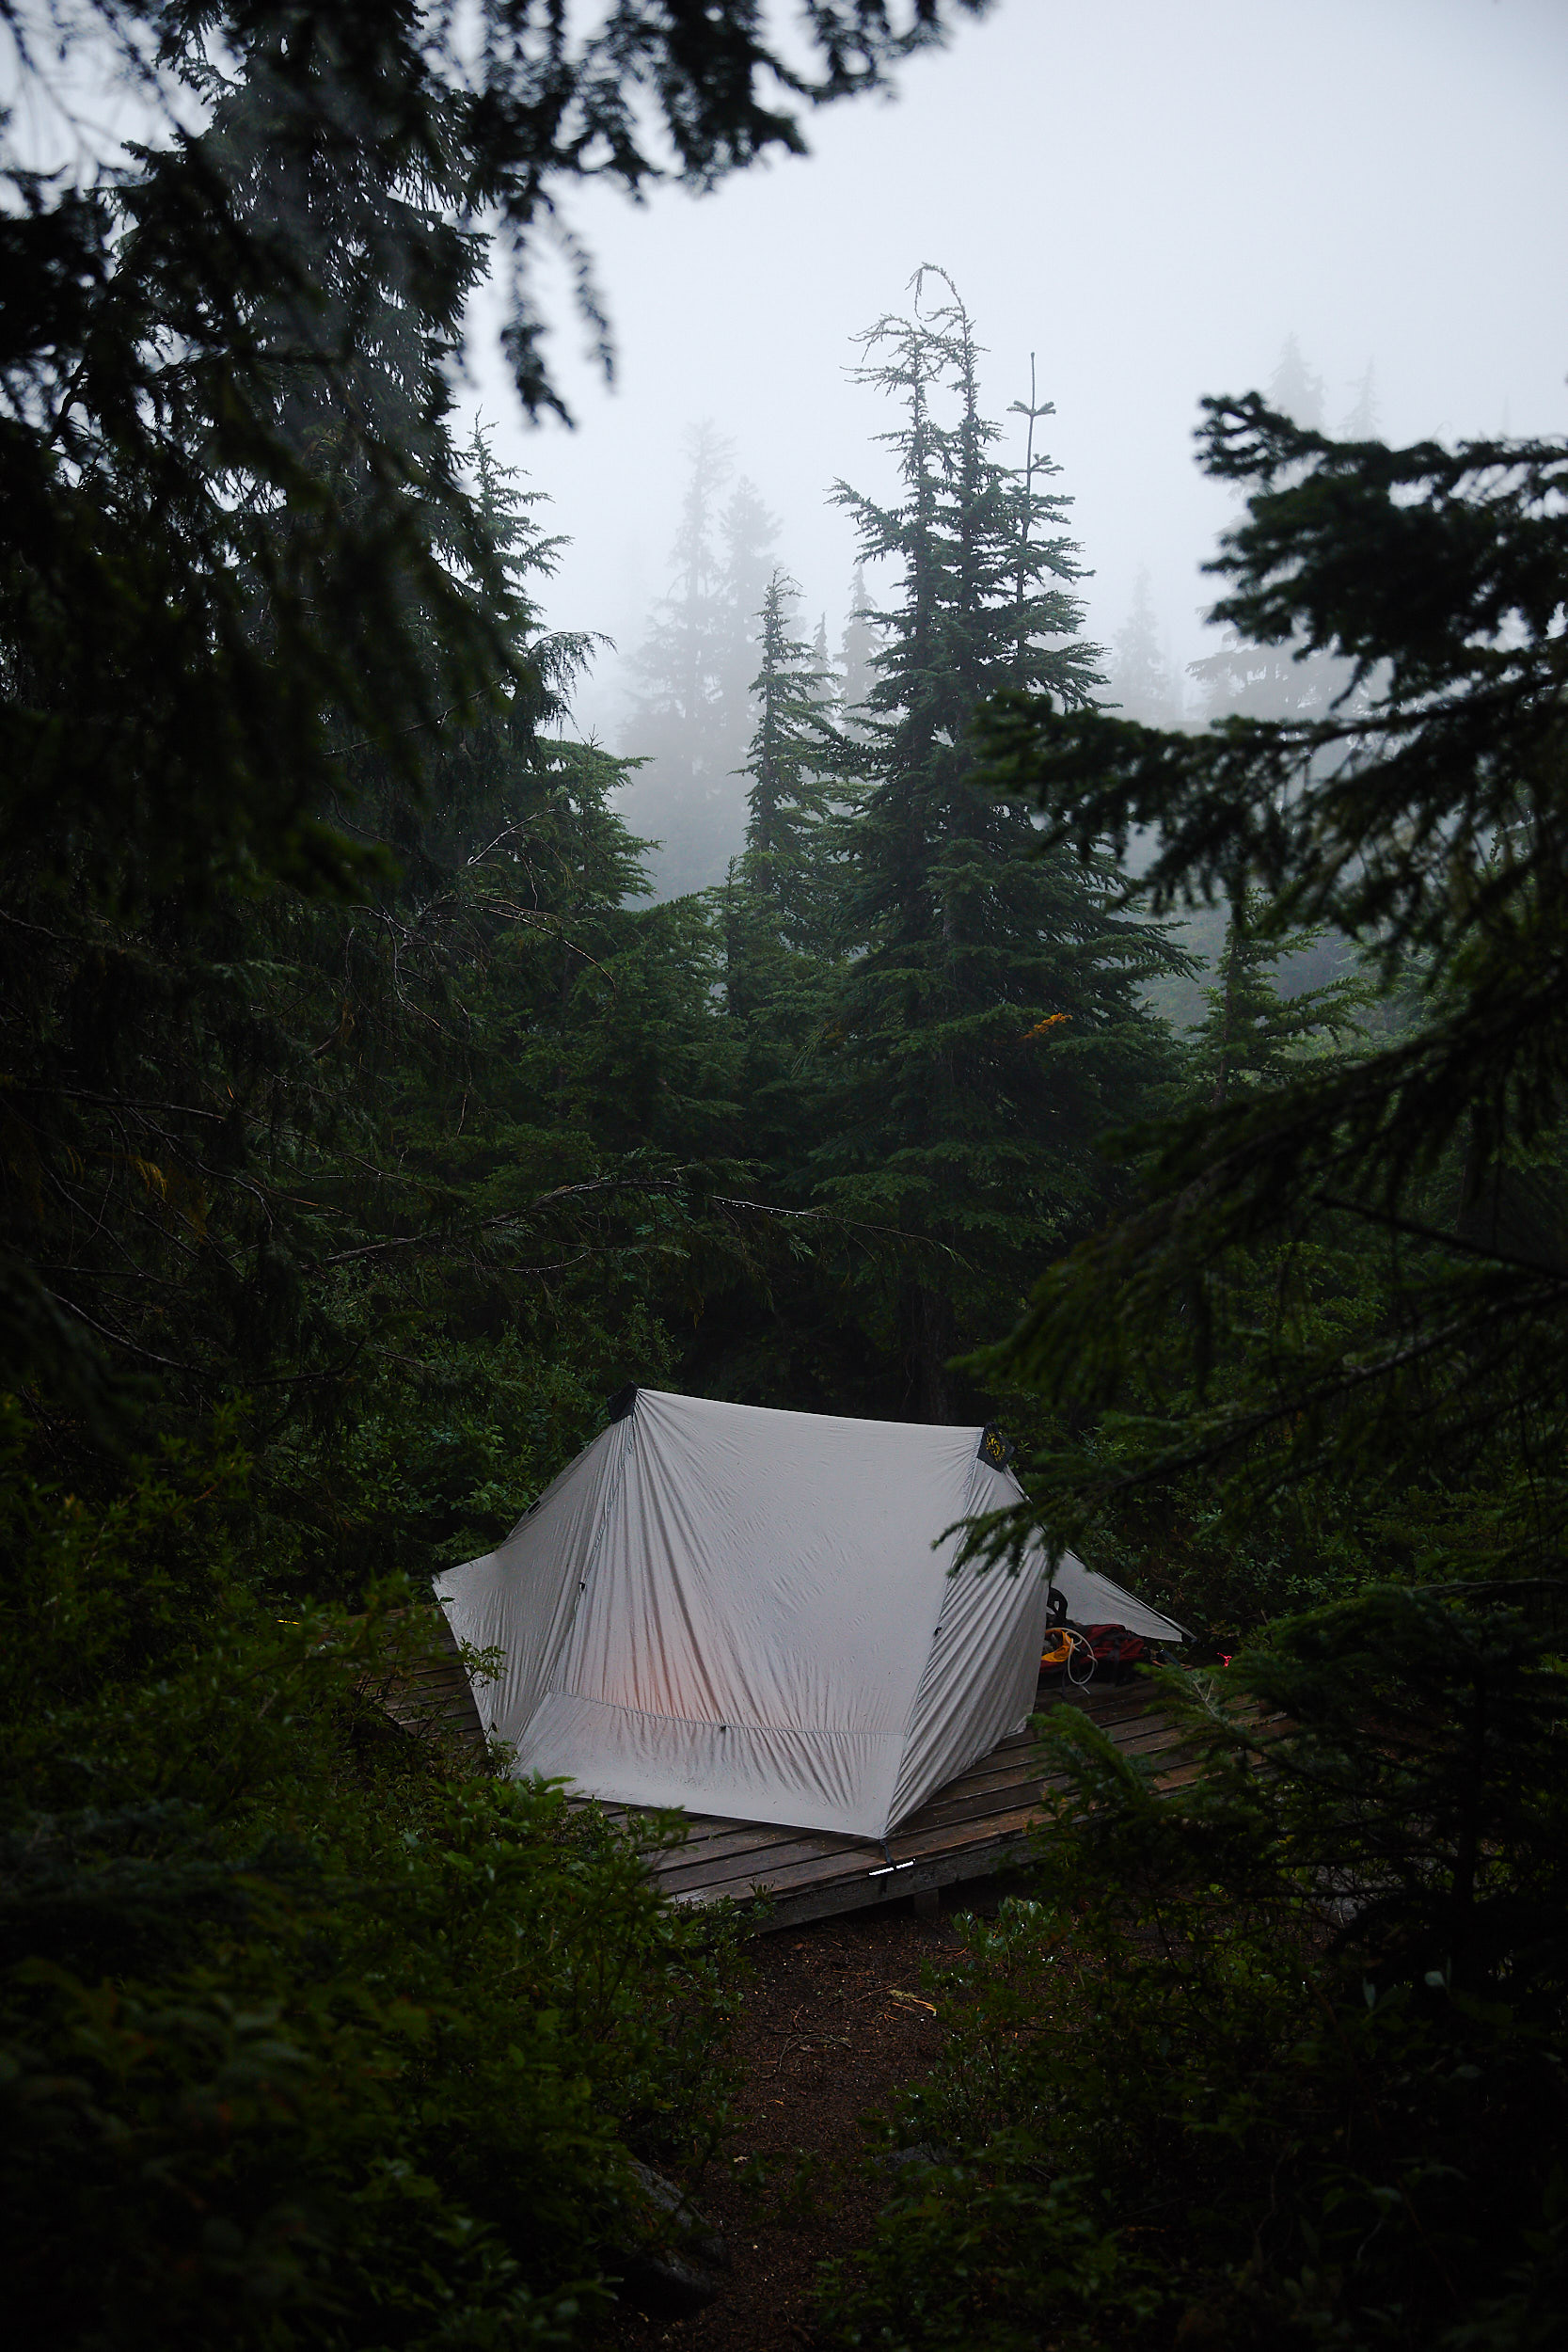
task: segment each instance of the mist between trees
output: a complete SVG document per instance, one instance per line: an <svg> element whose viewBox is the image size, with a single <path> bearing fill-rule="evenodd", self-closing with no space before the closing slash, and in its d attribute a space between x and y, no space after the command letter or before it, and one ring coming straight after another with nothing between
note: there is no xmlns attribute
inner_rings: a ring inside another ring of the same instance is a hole
<svg viewBox="0 0 1568 2352"><path fill-rule="evenodd" d="M684 434L685 490L668 564L668 584L624 660L607 645L589 655L626 706L612 735L637 767L615 802L636 833L651 837L644 868L658 899L709 889L722 882L746 842L752 776L751 761L766 673L764 604L772 596L790 629L810 632L811 692L824 721L841 726L863 720L890 621L879 609L890 549L868 543L855 565L841 612L807 613L788 567L789 530L741 467L736 443L709 418ZM1230 714L1276 719L1323 715L1352 680L1352 665L1330 652L1251 644L1227 628L1213 653L1175 670L1147 567L1137 574L1132 604L1107 644L1088 650L1097 666L1096 700L1152 727L1200 727ZM1150 1001L1182 1028L1203 1019L1203 986L1223 949L1224 908L1195 910L1179 918L1175 935L1201 969L1155 980ZM1265 388L1272 406L1311 430L1324 424L1324 386L1290 336ZM1354 958L1349 943L1327 933L1280 957L1280 984L1287 996L1345 977ZM1370 363L1338 428L1345 438L1366 440L1377 432L1375 368ZM998 452L1008 462L1027 464L1028 412L1016 402ZM831 752L817 764L824 781L835 771ZM1138 867L1141 845L1132 843L1129 862Z"/></svg>
<svg viewBox="0 0 1568 2352"><path fill-rule="evenodd" d="M1370 408L1329 434L1292 348L1272 389L1205 404L1201 462L1239 498L1214 562L1220 644L1178 707L1140 610L1108 651L1083 635L1084 564L1039 393L989 416L959 285L926 265L861 337L858 375L886 490L836 485L861 553L846 620L802 612L761 498L698 431L671 592L649 627L627 751L576 737L569 694L592 644L545 623L556 523L482 429L457 440L451 366L481 271L513 264L507 347L526 406L554 404L525 262L574 182L714 183L939 40L957 8L816 8L786 56L750 8L428 10L401 8L0 9L31 96L71 120L76 72L112 62L159 134L96 167L10 172L0 544L0 1321L6 1350L0 1668L0 2226L8 2314L60 2346L475 2347L605 2343L668 2225L632 2157L701 2180L735 2151L729 2056L752 1917L679 1915L655 1900L633 1832L395 1726L374 1701L426 1642L432 1572L489 1549L592 1436L628 1380L807 1411L1008 1426L1029 1500L971 1532L998 1576L1040 1532L1191 1623L1213 1669L1174 1677L1193 1772L1160 1789L1073 1717L1031 1900L970 1931L942 2064L888 2126L927 2156L819 2302L829 2344L1534 2347L1560 2340L1564 2295L1564 1529L1568 921L1563 694L1568 453L1551 441L1384 444ZM661 807L662 867L634 814Z"/></svg>

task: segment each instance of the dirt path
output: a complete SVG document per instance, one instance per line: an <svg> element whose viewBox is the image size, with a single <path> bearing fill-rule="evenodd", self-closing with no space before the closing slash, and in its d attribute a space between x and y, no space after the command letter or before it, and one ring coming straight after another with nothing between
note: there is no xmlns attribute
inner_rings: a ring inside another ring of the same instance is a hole
<svg viewBox="0 0 1568 2352"><path fill-rule="evenodd" d="M781 2352L811 2341L811 2292L816 2264L864 2243L884 2188L859 2169L867 2144L859 2122L869 2110L888 2110L898 2089L928 2072L940 2049L941 2032L928 2008L921 1971L958 1956L950 1927L915 1920L908 1904L821 1922L758 1940L752 1955L757 1973L736 2042L745 2071L740 2130L725 2156L690 2187L695 2201L724 2233L734 2264L716 2303L685 2321L655 2320L628 2312L618 2322L610 2341L626 2347L668 2344L688 2352Z"/></svg>

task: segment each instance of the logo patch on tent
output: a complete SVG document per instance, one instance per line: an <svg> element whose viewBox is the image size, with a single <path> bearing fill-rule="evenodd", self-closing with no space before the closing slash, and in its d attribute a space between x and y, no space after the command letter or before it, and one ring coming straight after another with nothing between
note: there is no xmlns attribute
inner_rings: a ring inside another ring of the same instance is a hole
<svg viewBox="0 0 1568 2352"><path fill-rule="evenodd" d="M987 1426L982 1432L977 1455L997 1471L1007 1470L1016 1453L1016 1446L995 1424Z"/></svg>

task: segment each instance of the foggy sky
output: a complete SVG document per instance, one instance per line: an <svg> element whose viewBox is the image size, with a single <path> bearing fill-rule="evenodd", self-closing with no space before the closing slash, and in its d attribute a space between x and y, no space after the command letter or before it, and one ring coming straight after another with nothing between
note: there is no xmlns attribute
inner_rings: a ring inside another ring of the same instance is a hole
<svg viewBox="0 0 1568 2352"><path fill-rule="evenodd" d="M524 425L493 352L476 346L469 401L496 421L498 448L554 500L549 524L574 540L544 601L552 626L609 630L629 653L667 580L688 422L713 417L782 522L780 553L836 644L847 601L852 533L824 496L837 475L874 491L887 483L872 437L895 421L878 394L847 384L854 333L907 303L906 281L925 261L950 270L976 323L991 413L1027 392L1030 351L1057 414L1044 428L1083 547L1091 631L1115 636L1144 565L1177 663L1203 650L1198 611L1214 591L1198 571L1233 503L1196 473L1191 442L1199 394L1265 385L1289 332L1325 381L1328 424L1340 422L1371 359L1385 436L1562 432L1568 425L1568 326L1561 289L1568 215L1568 8L1557 0L1004 0L991 17L903 71L896 101L838 106L808 125L813 155L750 173L702 199L667 188L640 210L595 192L570 215L594 252L619 353L613 390L589 365L564 278L548 272L554 366L578 419L577 431ZM616 658L606 656L578 701L578 720L620 743L626 708Z"/></svg>

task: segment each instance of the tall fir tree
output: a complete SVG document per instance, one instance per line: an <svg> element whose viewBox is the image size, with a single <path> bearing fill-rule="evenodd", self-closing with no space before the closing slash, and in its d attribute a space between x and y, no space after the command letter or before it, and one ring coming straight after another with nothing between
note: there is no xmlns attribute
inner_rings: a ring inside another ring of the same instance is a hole
<svg viewBox="0 0 1568 2352"><path fill-rule="evenodd" d="M1325 936L1320 930L1283 930L1270 917L1268 901L1259 893L1249 893L1230 910L1213 984L1203 992L1207 1011L1192 1035L1190 1071L1198 1099L1215 1110L1250 1089L1281 1084L1302 1070L1305 1057L1353 1041L1370 1004L1370 990L1355 974L1343 973L1321 986L1300 987L1287 994L1278 984L1281 962L1310 959Z"/></svg>
<svg viewBox="0 0 1568 2352"><path fill-rule="evenodd" d="M800 589L787 575L776 570L767 587L758 621L761 664L752 684L756 722L742 776L748 780L746 845L737 878L750 912L752 931L770 945L799 954L821 954L829 949L834 917L826 841L833 802L847 763L845 750L832 720L832 675L820 655L790 632Z"/></svg>
<svg viewBox="0 0 1568 2352"><path fill-rule="evenodd" d="M840 697L847 723L854 725L866 702L876 678L873 664L881 642L868 599L863 563L857 563L852 576L849 609L846 618L839 652Z"/></svg>
<svg viewBox="0 0 1568 2352"><path fill-rule="evenodd" d="M1125 715L1146 724L1166 727L1180 725L1181 715L1180 693L1164 655L1151 596L1149 573L1146 566L1138 571L1132 607L1115 643L1110 668L1111 699Z"/></svg>
<svg viewBox="0 0 1568 2352"><path fill-rule="evenodd" d="M868 699L865 808L851 830L845 935L861 949L845 975L829 1036L830 1137L817 1153L819 1196L847 1214L911 1236L905 1274L878 1308L882 1343L897 1358L888 1403L912 1419L942 1422L973 1407L946 1366L1018 1298L1043 1241L1066 1236L1095 1214L1103 1193L1094 1139L1106 1124L1130 1115L1164 1061L1164 1030L1140 1006L1142 987L1173 958L1158 932L1122 920L1107 905L1101 875L1067 853L1041 859L1028 812L974 786L970 723L980 703L1002 688L1049 691L1070 708L1088 705L1101 683L1097 649L1081 638L1077 549L1063 529L1069 501L1037 485L1058 470L1033 444L1047 405L1018 404L1029 430L1023 467L1002 462L1000 427L982 416L972 321L944 272L921 271L909 317L885 317L863 336L858 379L899 404L901 421L882 438L897 458L898 495L882 504L841 484L835 494L855 518L863 562L895 562L901 574Z"/></svg>
<svg viewBox="0 0 1568 2352"><path fill-rule="evenodd" d="M658 771L674 787L705 775L718 763L715 735L721 637L721 558L718 540L721 498L733 466L733 445L706 420L689 428L684 439L689 469L672 554L672 583L655 606L647 634L631 665L640 682L627 724L628 750L657 764Z"/></svg>
<svg viewBox="0 0 1568 2352"><path fill-rule="evenodd" d="M1381 431L1381 415L1377 389L1375 361L1370 358L1366 370L1354 386L1355 399L1340 429L1340 437L1351 441L1368 441L1379 437Z"/></svg>
<svg viewBox="0 0 1568 2352"><path fill-rule="evenodd" d="M756 659L754 625L770 570L777 526L750 480L734 480L734 445L705 421L688 432L689 478L673 554L673 580L632 666L641 681L625 732L626 751L647 763L633 790L631 808L641 830L659 837L652 870L658 898L675 897L717 883L743 846L747 803L736 774L746 757Z"/></svg>
<svg viewBox="0 0 1568 2352"><path fill-rule="evenodd" d="M1287 333L1267 392L1270 407L1291 418L1305 430L1320 430L1324 422L1325 390L1323 379L1307 362L1295 333Z"/></svg>
<svg viewBox="0 0 1568 2352"><path fill-rule="evenodd" d="M720 648L717 665L718 721L726 777L737 775L746 760L755 717L756 676L762 611L776 566L774 551L779 529L777 518L768 511L754 483L743 475L736 483L724 508L720 526Z"/></svg>
<svg viewBox="0 0 1568 2352"><path fill-rule="evenodd" d="M756 720L740 782L747 787L747 840L718 901L722 926L726 1009L741 1063L747 1155L774 1195L804 1206L802 1169L819 1135L821 1098L811 1070L811 1047L828 1014L834 946L847 755L821 627L813 648L795 633L799 589L786 574L776 570L767 586L758 621L760 663L752 687ZM728 1382L744 1362L743 1388L755 1382L756 1299L749 1295L722 1330L710 1326L706 1339L719 1346L720 1380ZM788 1382L787 1314L769 1285L773 1376ZM798 1315L816 1288L800 1267L791 1289L791 1313Z"/></svg>

